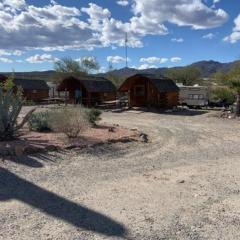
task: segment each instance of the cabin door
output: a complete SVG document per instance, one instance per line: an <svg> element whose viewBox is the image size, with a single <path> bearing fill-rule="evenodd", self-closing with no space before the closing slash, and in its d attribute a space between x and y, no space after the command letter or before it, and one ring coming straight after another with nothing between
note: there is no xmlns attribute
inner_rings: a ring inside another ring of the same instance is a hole
<svg viewBox="0 0 240 240"><path fill-rule="evenodd" d="M132 106L141 107L146 105L146 85L144 84L137 84L135 85L134 85L131 91L131 98Z"/></svg>
<svg viewBox="0 0 240 240"><path fill-rule="evenodd" d="M168 101L167 94L165 93L160 93L159 96L159 107L162 108L166 108L168 105Z"/></svg>

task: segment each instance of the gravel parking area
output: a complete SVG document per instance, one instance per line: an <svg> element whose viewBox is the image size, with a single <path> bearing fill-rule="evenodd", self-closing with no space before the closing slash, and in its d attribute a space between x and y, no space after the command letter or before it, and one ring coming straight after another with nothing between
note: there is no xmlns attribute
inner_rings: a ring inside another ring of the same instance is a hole
<svg viewBox="0 0 240 240"><path fill-rule="evenodd" d="M116 124L129 128L135 128L149 135L150 143L137 142L106 145L79 151L55 153L48 155L29 156L18 161L6 161L0 163L0 239L16 239L20 240L33 239L72 239L76 240L99 239L137 239L142 240L171 239L240 239L240 147L240 122L236 120L221 119L214 117L215 112L195 111L185 111L177 113L160 114L156 113L136 111L127 111L119 113L107 112L103 114L103 123Z"/></svg>

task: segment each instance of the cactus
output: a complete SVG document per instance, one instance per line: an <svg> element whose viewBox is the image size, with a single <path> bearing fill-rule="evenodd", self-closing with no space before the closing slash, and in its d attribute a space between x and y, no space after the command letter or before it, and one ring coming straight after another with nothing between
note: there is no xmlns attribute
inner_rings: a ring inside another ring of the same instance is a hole
<svg viewBox="0 0 240 240"><path fill-rule="evenodd" d="M30 116L35 109L32 110L25 116L20 124L18 124L17 120L23 105L23 101L22 94L20 90L17 90L15 94L14 89L15 88L8 88L0 87L0 141L9 140L13 139L17 134L20 128L22 128L24 125L28 120Z"/></svg>

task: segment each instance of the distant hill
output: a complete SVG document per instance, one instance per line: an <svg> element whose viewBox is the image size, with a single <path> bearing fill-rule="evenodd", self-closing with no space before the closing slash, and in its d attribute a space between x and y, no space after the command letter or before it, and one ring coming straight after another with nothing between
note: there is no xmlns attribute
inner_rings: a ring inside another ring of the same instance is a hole
<svg viewBox="0 0 240 240"><path fill-rule="evenodd" d="M220 70L224 71L228 71L237 61L228 63L222 63L215 61L209 60L211 61L201 61L194 63L188 66L192 66L196 67L200 69L202 73L202 77L208 78L209 77L213 74ZM107 73L99 74L98 75L106 77L110 75L112 75L121 78L126 78L130 76L134 75L138 73L146 73L158 75L165 75L167 68L153 68L142 70L140 70L132 68L121 68L123 69L114 70ZM36 79L40 80L51 81L55 72L52 70L48 71L44 71L24 72L16 72L14 73L16 77L16 78L25 79ZM0 73L1 74L10 75L13 73ZM180 67L174 67L177 68L182 68Z"/></svg>
<svg viewBox="0 0 240 240"><path fill-rule="evenodd" d="M222 70L223 71L229 71L233 66L233 65L237 63L238 61L227 63L222 63L210 60L211 61L202 61L191 64L191 66L193 66L199 68L202 73L202 76L205 77L210 77L210 76L218 71Z"/></svg>
<svg viewBox="0 0 240 240"><path fill-rule="evenodd" d="M193 66L199 68L202 73L202 77L208 78L209 77L213 74L220 70L225 71L226 71L230 70L233 66L233 65L237 63L237 61L228 63L222 63L215 61L209 60L211 61L201 61L194 63L188 66ZM118 77L123 77L125 78L133 75L139 73L148 73L158 75L165 75L167 68L154 68L142 70L139 70L131 68L124 68L116 70L115 70L108 73ZM182 68L180 67L174 67L177 68ZM107 74L102 74L105 75Z"/></svg>
<svg viewBox="0 0 240 240"><path fill-rule="evenodd" d="M51 81L52 78L55 72L56 71L50 70L48 71L41 71L25 72L14 72L14 75L16 78L21 79L27 79L38 80ZM0 73L1 74L5 75L10 76L13 74L12 72L2 72L4 73Z"/></svg>
<svg viewBox="0 0 240 240"><path fill-rule="evenodd" d="M152 68L141 70L136 69L132 68L121 68L123 69L114 70L102 75L106 75L108 74L123 78L126 78L133 75L141 73L146 73L158 75L164 75L167 69L168 68Z"/></svg>

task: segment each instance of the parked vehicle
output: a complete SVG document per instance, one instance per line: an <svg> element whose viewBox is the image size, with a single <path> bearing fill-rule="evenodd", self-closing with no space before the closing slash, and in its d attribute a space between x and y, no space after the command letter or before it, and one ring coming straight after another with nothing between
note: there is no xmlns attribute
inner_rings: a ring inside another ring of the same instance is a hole
<svg viewBox="0 0 240 240"><path fill-rule="evenodd" d="M179 103L184 106L192 107L196 107L200 108L203 107L208 106L209 99L207 87L195 85L196 86L184 86L180 84L177 86L180 88L179 97Z"/></svg>

